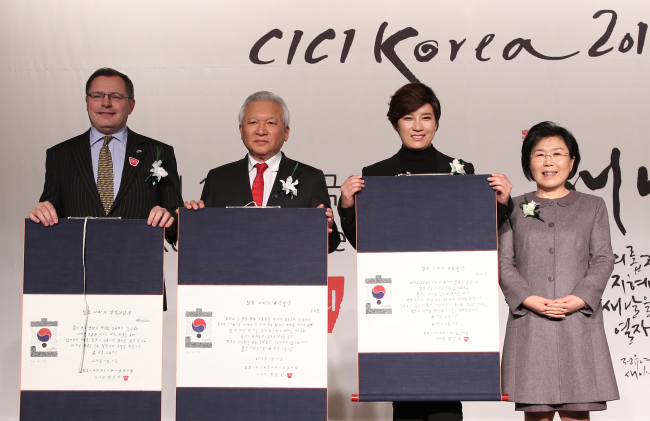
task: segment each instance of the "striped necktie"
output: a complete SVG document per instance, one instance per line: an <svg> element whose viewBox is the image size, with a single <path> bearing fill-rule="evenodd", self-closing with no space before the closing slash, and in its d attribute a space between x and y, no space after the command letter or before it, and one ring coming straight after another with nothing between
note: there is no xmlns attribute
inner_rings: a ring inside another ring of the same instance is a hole
<svg viewBox="0 0 650 421"><path fill-rule="evenodd" d="M99 155L97 179L97 188L105 211L107 216L112 206L114 198L114 189L113 166L111 153L108 147L108 145L113 138L113 136L103 136L104 142Z"/></svg>

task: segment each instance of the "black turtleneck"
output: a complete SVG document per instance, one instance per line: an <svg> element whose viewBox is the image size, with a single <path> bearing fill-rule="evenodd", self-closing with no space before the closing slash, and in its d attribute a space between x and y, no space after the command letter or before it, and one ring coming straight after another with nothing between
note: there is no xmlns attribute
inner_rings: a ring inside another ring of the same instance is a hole
<svg viewBox="0 0 650 421"><path fill-rule="evenodd" d="M435 150L431 144L428 148L421 150L415 150L402 146L399 151L400 165L402 173L421 174L431 174L437 172L435 155Z"/></svg>

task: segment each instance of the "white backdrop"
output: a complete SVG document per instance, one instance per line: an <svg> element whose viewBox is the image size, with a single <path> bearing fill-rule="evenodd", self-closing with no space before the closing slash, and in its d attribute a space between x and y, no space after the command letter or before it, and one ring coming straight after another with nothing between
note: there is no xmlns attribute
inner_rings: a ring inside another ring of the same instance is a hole
<svg viewBox="0 0 650 421"><path fill-rule="evenodd" d="M645 256L650 254L647 169L650 164L645 128L648 116L650 46L642 46L644 23L650 23L649 1L437 1L431 0L355 2L338 0L318 3L288 0L242 2L147 0L94 3L78 0L0 0L0 178L2 197L0 272L0 421L18 419L23 220L43 189L45 149L89 128L84 102L84 82L97 67L109 66L124 72L134 81L137 104L128 122L131 129L175 146L186 199L199 198L200 182L211 168L245 156L235 118L246 95L264 89L283 95L292 112L291 136L283 151L288 155L337 176L337 186L349 175L360 173L362 167L394 154L401 144L385 117L389 96L411 76L431 85L441 99L442 116L434 144L441 152L473 162L478 173L504 172L512 179L514 196L535 189L521 174L519 156L523 130L540 121L553 120L569 128L580 142L583 159L580 168L595 177L613 163L612 168L592 184L587 176L575 183L578 190L603 196L608 204L615 253L626 258L617 265L603 302L608 302L605 322L622 399L609 405L609 411L592 415L595 420L647 420L644 397L650 385L650 330L649 286L642 280L650 275ZM338 320L329 342L330 420L391 420L389 403L350 403L350 393L356 393L355 253L345 242L343 251L330 255L330 276L345 276L345 295ZM166 275L170 310L165 315L163 416L170 421L174 415L175 302L176 256L171 251L166 257ZM509 403L465 403L466 419L522 419ZM274 62L259 65L251 62L251 48L265 35L278 28L283 38L271 38L259 50L259 60ZM303 33L290 65L286 63L297 30ZM417 44L435 39L438 51L423 48L414 53ZM384 32L377 60L375 52L377 33L386 21ZM306 56L310 43L323 32L326 39ZM463 42L452 61L452 41ZM341 58L347 40L353 39L344 62ZM561 57L579 53L562 60L547 60L538 56ZM501 307L503 336L507 308ZM617 195L621 211L613 210ZM406 38L391 47L401 34Z"/></svg>

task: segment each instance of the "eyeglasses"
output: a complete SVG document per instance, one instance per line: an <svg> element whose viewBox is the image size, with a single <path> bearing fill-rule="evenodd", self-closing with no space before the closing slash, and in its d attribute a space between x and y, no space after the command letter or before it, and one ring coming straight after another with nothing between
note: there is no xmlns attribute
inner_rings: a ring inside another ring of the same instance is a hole
<svg viewBox="0 0 650 421"><path fill-rule="evenodd" d="M116 92L109 93L97 92L92 92L87 94L87 98L88 97L93 100L98 101L99 101L103 100L105 96L109 97L111 101L121 101L125 99L131 99L127 96Z"/></svg>
<svg viewBox="0 0 650 421"><path fill-rule="evenodd" d="M537 152L531 155L530 156L532 162L541 162L545 161L547 156L551 158L552 161L557 162L562 160L566 157L569 156L569 152L557 152L557 151L550 154L547 154L543 152Z"/></svg>

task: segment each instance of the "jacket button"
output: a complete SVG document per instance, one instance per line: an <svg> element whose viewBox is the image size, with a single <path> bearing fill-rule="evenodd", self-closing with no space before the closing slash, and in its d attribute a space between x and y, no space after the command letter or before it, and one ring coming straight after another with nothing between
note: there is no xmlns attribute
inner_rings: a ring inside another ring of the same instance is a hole
<svg viewBox="0 0 650 421"><path fill-rule="evenodd" d="M549 251L550 254L554 254L554 248L550 248Z"/></svg>
<svg viewBox="0 0 650 421"><path fill-rule="evenodd" d="M553 281L553 277L551 276L550 276L547 278L549 279L547 280L552 282Z"/></svg>
<svg viewBox="0 0 650 421"><path fill-rule="evenodd" d="M554 227L554 223L552 222L551 222L547 225L550 227Z"/></svg>

